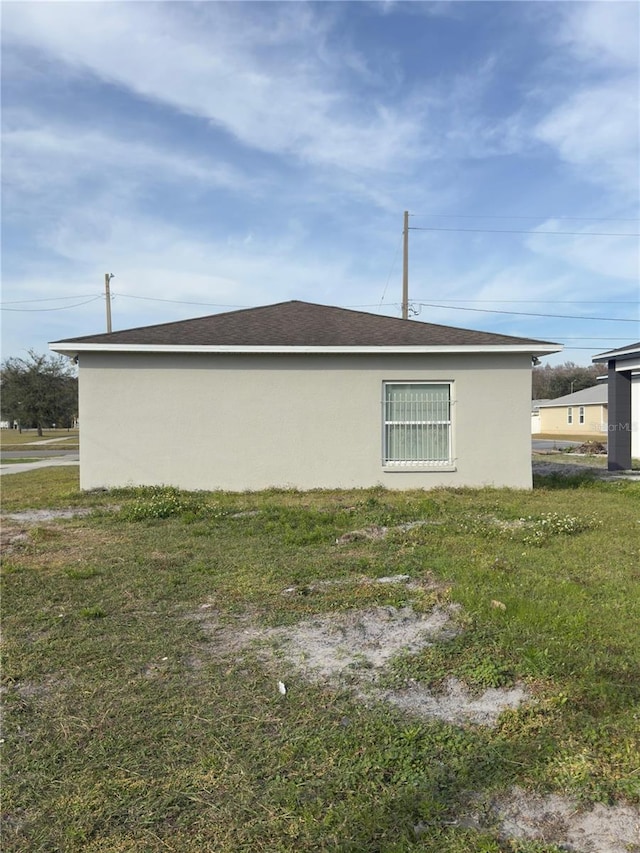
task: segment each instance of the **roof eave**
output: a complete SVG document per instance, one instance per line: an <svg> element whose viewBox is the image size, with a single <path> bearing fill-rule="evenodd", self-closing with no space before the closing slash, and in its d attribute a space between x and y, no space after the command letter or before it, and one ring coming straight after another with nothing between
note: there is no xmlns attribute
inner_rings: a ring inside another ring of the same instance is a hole
<svg viewBox="0 0 640 853"><path fill-rule="evenodd" d="M83 352L176 353L259 354L411 354L496 353L523 353L537 356L555 353L562 351L563 345L544 342L537 342L530 344L417 345L403 346L321 346L299 345L295 346L215 345L194 345L90 343L78 343L61 341L48 344L51 351L70 356L76 356Z"/></svg>
<svg viewBox="0 0 640 853"><path fill-rule="evenodd" d="M606 400L597 400L593 401L585 400L563 400L562 398L558 398L555 400L545 403L538 404L538 408L558 408L596 406L606 406L609 402Z"/></svg>
<svg viewBox="0 0 640 853"><path fill-rule="evenodd" d="M628 349L608 351L597 355L592 358L592 363L603 363L612 360L637 359L640 353L639 347L635 346Z"/></svg>

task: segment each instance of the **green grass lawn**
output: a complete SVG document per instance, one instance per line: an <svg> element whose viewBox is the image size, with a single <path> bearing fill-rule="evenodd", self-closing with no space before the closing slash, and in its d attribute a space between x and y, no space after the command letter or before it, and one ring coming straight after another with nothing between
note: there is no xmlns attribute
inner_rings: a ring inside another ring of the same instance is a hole
<svg viewBox="0 0 640 853"><path fill-rule="evenodd" d="M401 493L373 490L345 492L184 493L156 490L79 493L77 468L51 468L3 478L3 512L56 507L93 507L85 518L4 523L3 608L4 638L3 851L168 851L297 851L475 853L552 853L553 844L502 839L495 824L471 827L463 820L473 796L484 802L513 787L570 794L583 803L640 803L639 717L640 683L640 487L634 483L539 478L533 492L488 489ZM474 691L523 683L533 699L516 710L505 711L495 727L463 726L405 715L382 702L361 702L344 683L311 682L276 657L263 657L255 647L214 640L269 626L291 626L312 616L386 604L423 611L458 602L460 634L399 658L385 676L387 685L424 684L437 693L448 675L456 675ZM391 531L385 538L335 543L345 532L421 520L429 524ZM369 581L396 573L425 583L420 589ZM276 689L284 675L286 697Z"/></svg>
<svg viewBox="0 0 640 853"><path fill-rule="evenodd" d="M45 444L42 449L50 448L59 449L77 449L79 440L79 429L45 429L42 436L38 436L36 429L20 431L16 430L0 430L0 450L20 450L26 445L36 446L36 443L48 442L54 439L61 439L53 444Z"/></svg>

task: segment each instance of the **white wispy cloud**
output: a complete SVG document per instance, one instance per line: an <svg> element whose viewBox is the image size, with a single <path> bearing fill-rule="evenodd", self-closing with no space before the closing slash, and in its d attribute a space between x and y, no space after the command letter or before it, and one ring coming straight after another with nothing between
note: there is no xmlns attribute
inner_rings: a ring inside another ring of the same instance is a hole
<svg viewBox="0 0 640 853"><path fill-rule="evenodd" d="M536 124L533 130L535 137L555 150L561 159L572 166L582 179L600 185L609 193L637 203L639 186L638 163L640 151L640 82L638 75L640 52L640 8L636 3L614 2L566 4L559 15L550 17L549 40L558 48L555 79L550 79L550 90L555 93L556 102ZM561 66L568 74L563 90L559 88L558 71Z"/></svg>
<svg viewBox="0 0 640 853"><path fill-rule="evenodd" d="M187 180L208 188L215 187L256 194L260 187L260 182L243 174L234 166L217 157L207 160L166 148L160 144L128 139L104 132L84 129L80 126L44 126L31 117L21 126L10 127L6 115L3 136L3 157L5 162L7 186L23 193L32 191L41 194L46 187L57 189L64 185L80 184L91 175L103 175L106 181L126 177L127 181L140 184L150 180L169 183Z"/></svg>
<svg viewBox="0 0 640 853"><path fill-rule="evenodd" d="M5 34L10 40L45 51L69 65L83 68L103 80L125 87L128 91L214 123L250 147L350 169L394 169L411 157L421 132L420 116L374 96L360 102L349 96L349 87L342 85L341 75L353 71L353 64L331 52L332 67L328 64L325 37L327 23L306 7L291 9L280 5L259 11L260 22L252 22L244 9L231 4L177 5L173 4L79 4L16 4L5 11Z"/></svg>
<svg viewBox="0 0 640 853"><path fill-rule="evenodd" d="M640 279L640 251L637 237L615 236L590 236L590 232L597 231L605 233L625 227L620 223L591 223L589 227L581 227L576 233L582 231L584 236L534 236L527 238L527 245L532 251L549 259L561 260L564 264L574 268L605 276L609 282L609 295L613 294L626 283L637 283ZM566 223L555 220L550 220L540 225L538 230L561 232L567 228ZM631 228L626 228L628 232L637 232L637 224Z"/></svg>
<svg viewBox="0 0 640 853"><path fill-rule="evenodd" d="M587 88L574 94L547 115L537 126L534 131L537 138L555 148L559 156L580 171L581 175L589 181L602 185L633 200L638 197L638 156L639 136L637 119L639 111L637 80L628 80Z"/></svg>
<svg viewBox="0 0 640 853"><path fill-rule="evenodd" d="M612 68L637 69L640 32L640 12L637 3L612 0L612 2L583 2L579 4L567 4L560 18L560 27L555 28L555 37L559 43L568 46L577 58L588 63Z"/></svg>

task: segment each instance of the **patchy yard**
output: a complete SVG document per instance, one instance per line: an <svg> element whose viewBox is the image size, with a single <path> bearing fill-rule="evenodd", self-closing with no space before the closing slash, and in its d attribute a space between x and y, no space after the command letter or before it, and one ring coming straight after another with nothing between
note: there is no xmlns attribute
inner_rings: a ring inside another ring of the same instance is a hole
<svg viewBox="0 0 640 853"><path fill-rule="evenodd" d="M3 851L405 851L510 853L627 853L640 850L639 638L640 485L549 477L532 493L491 490L398 494L375 490L333 493L194 494L159 489L81 495L72 470L54 469L13 476L3 488L3 572L4 670Z"/></svg>

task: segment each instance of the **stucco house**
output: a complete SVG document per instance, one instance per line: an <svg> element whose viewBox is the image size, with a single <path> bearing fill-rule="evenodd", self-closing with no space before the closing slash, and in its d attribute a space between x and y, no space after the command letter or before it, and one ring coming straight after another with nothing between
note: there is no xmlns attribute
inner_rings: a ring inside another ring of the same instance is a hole
<svg viewBox="0 0 640 853"><path fill-rule="evenodd" d="M596 355L592 360L595 364L607 364L608 412L608 470L630 470L632 458L640 458L640 341L632 344Z"/></svg>
<svg viewBox="0 0 640 853"><path fill-rule="evenodd" d="M558 398L538 402L539 422L539 432L543 434L574 435L589 438L598 436L606 439L607 427L607 388L604 382Z"/></svg>
<svg viewBox="0 0 640 853"><path fill-rule="evenodd" d="M81 337L49 344L52 351L79 358L80 480L82 488L164 484L190 489L258 490L269 487L320 488L385 487L397 489L490 485L531 488L530 402L532 357L560 351L559 344L388 317L298 301L287 302L182 321Z"/></svg>

